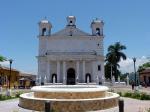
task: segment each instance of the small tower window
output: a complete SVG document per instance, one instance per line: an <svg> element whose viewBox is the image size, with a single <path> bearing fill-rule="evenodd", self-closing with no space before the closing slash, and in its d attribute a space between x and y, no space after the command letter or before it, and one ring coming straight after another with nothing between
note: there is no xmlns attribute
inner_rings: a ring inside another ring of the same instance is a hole
<svg viewBox="0 0 150 112"><path fill-rule="evenodd" d="M42 36L45 36L46 34L46 28L43 28L42 31Z"/></svg>
<svg viewBox="0 0 150 112"><path fill-rule="evenodd" d="M99 64L98 66L98 71L102 70L101 69L101 66Z"/></svg>
<svg viewBox="0 0 150 112"><path fill-rule="evenodd" d="M96 35L100 35L100 29L98 28L96 28Z"/></svg>
<svg viewBox="0 0 150 112"><path fill-rule="evenodd" d="M72 21L69 22L72 23Z"/></svg>

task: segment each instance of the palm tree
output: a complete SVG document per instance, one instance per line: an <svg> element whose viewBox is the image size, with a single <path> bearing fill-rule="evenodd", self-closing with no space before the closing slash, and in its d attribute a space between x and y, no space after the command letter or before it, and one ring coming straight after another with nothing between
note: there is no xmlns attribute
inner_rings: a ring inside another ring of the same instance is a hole
<svg viewBox="0 0 150 112"><path fill-rule="evenodd" d="M113 74L115 77L116 80L118 76L117 72L119 70L117 69L119 66L119 64L118 63L122 60L120 59L126 60L126 55L121 51L126 49L126 46L120 44L120 42L116 42L114 45L110 45L108 48L108 53L106 55L106 60L105 61L111 65L112 65L113 70Z"/></svg>
<svg viewBox="0 0 150 112"><path fill-rule="evenodd" d="M6 61L6 58L0 55L0 62Z"/></svg>

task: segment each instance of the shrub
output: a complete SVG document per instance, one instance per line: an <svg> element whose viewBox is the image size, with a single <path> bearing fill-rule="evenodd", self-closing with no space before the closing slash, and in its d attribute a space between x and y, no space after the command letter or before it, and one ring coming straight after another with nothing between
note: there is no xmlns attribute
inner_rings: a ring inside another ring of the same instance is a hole
<svg viewBox="0 0 150 112"><path fill-rule="evenodd" d="M119 92L116 94L120 94L118 95L123 96L122 93L123 92Z"/></svg>
<svg viewBox="0 0 150 112"><path fill-rule="evenodd" d="M0 97L0 101L6 100L11 98L11 96L2 95L1 93Z"/></svg>
<svg viewBox="0 0 150 112"><path fill-rule="evenodd" d="M131 97L132 95L132 93L128 92L126 92L126 94L125 92L123 96L126 97Z"/></svg>
<svg viewBox="0 0 150 112"><path fill-rule="evenodd" d="M20 94L24 93L21 91L17 91L19 92L15 92L12 96L8 96L5 94L0 94L0 101L12 99L17 98L19 98Z"/></svg>
<svg viewBox="0 0 150 112"><path fill-rule="evenodd" d="M18 92L14 95L16 96L8 96L4 94L0 94L0 101L7 100L11 99L18 98L21 93L22 92Z"/></svg>
<svg viewBox="0 0 150 112"><path fill-rule="evenodd" d="M132 93L132 94L131 98L140 99L141 99L141 94L137 92L136 92Z"/></svg>
<svg viewBox="0 0 150 112"><path fill-rule="evenodd" d="M121 92L117 93L121 96L126 97L137 99L142 100L150 100L150 95L149 95L145 93L136 92L132 93L131 92L127 92L123 94Z"/></svg>
<svg viewBox="0 0 150 112"><path fill-rule="evenodd" d="M141 93L141 95L140 99L143 100L150 100L150 95L144 94L146 93Z"/></svg>
<svg viewBox="0 0 150 112"><path fill-rule="evenodd" d="M19 98L19 96L24 92L16 92L15 97L18 98Z"/></svg>

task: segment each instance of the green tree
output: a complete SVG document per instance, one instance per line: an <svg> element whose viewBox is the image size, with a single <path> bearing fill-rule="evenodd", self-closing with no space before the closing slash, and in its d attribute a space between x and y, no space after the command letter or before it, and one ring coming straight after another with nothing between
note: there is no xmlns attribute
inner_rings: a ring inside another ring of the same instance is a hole
<svg viewBox="0 0 150 112"><path fill-rule="evenodd" d="M150 62L147 62L142 65L140 67L139 65L138 72L140 72L144 70L149 67L150 67Z"/></svg>
<svg viewBox="0 0 150 112"><path fill-rule="evenodd" d="M6 61L6 58L0 55L0 62Z"/></svg>
<svg viewBox="0 0 150 112"><path fill-rule="evenodd" d="M107 62L105 65L105 78L107 79L111 79L111 63ZM117 69L117 71L116 71L119 76L120 76L121 72ZM118 69L120 67L118 63L117 65ZM114 66L112 66L112 70L114 70ZM112 71L112 76L114 73L114 71Z"/></svg>
<svg viewBox="0 0 150 112"><path fill-rule="evenodd" d="M117 79L118 75L118 70L119 64L118 63L122 60L120 59L126 60L126 56L122 51L126 49L126 46L121 44L120 42L116 42L114 45L110 45L108 48L108 53L106 55L106 60L105 58L106 63L108 63L113 66L111 67L113 68L112 71L112 75L116 77L114 78Z"/></svg>

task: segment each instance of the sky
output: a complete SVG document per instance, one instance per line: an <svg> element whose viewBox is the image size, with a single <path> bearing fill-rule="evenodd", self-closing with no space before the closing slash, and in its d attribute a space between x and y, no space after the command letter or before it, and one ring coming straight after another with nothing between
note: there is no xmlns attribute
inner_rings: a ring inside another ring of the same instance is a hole
<svg viewBox="0 0 150 112"><path fill-rule="evenodd" d="M120 42L128 48L124 51L127 56L128 57L126 61L120 61L121 67L122 72L129 72L129 67L131 72L133 71L132 60L133 56L137 58L137 67L143 63L150 60L146 58L150 56L150 11L150 0L1 0L0 3L0 54L8 58L14 59L12 67L20 70L24 72L37 73L37 61L36 57L38 53L38 39L37 37L39 33L38 24L39 21L46 17L50 21L53 26L52 33L56 32L64 28L66 24L66 17L70 15L76 16L76 26L86 32L91 33L90 23L93 19L98 18L103 20L105 24L104 29L104 36L105 34L104 43L104 54L106 54L108 46L116 42ZM4 62L3 65L8 65L8 62Z"/></svg>

